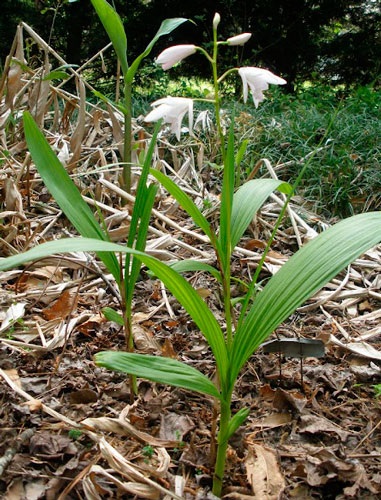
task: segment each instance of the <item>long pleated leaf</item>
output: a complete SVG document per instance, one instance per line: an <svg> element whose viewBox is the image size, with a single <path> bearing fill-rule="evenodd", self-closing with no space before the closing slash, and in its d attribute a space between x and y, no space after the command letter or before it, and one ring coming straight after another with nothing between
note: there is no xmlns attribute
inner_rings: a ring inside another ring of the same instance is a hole
<svg viewBox="0 0 381 500"><path fill-rule="evenodd" d="M120 62L123 74L126 75L128 70L127 51L127 40L123 24L120 17L111 5L106 0L91 0L92 4L112 43L115 51Z"/></svg>
<svg viewBox="0 0 381 500"><path fill-rule="evenodd" d="M233 200L233 204L231 218L231 237L232 249L236 246L252 220L255 214L260 208L269 195L277 188L283 192L287 192L291 190L291 186L278 180L272 179L256 179L247 182L240 187L234 195Z"/></svg>
<svg viewBox="0 0 381 500"><path fill-rule="evenodd" d="M240 329L235 334L233 345L230 381L232 385L240 370L249 357L268 336L301 305L342 270L367 250L381 241L381 212L372 212L355 216L340 222L322 233L291 257L270 280L256 299Z"/></svg>
<svg viewBox="0 0 381 500"><path fill-rule="evenodd" d="M60 253L84 251L123 253L130 253L138 257L166 286L182 305L191 317L205 337L214 354L221 378L221 384L225 382L224 377L228 364L228 358L223 333L215 317L202 299L186 280L174 270L157 259L146 254L115 243L86 238L65 238L60 240L50 241L37 246L26 252L9 257L0 260L0 271L13 268L34 260L44 258L50 255Z"/></svg>
<svg viewBox="0 0 381 500"><path fill-rule="evenodd" d="M82 197L78 189L62 165L32 117L27 111L23 114L25 138L31 155L37 169L49 191L63 212L80 234L85 237L107 241L108 237L94 216L91 210ZM117 281L120 279L119 263L114 255L109 253L104 254L101 252L99 256Z"/></svg>
<svg viewBox="0 0 381 500"><path fill-rule="evenodd" d="M156 382L171 385L198 392L220 399L220 393L212 381L196 369L174 359L141 354L111 351L104 351L96 354L94 358L97 365L113 370L119 371Z"/></svg>

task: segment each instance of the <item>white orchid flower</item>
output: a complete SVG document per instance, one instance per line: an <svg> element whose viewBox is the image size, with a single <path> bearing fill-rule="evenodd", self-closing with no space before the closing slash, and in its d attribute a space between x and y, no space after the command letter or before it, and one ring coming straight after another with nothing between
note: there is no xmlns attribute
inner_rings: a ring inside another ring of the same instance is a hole
<svg viewBox="0 0 381 500"><path fill-rule="evenodd" d="M244 44L251 38L252 34L250 33L243 33L229 38L226 40L228 44L228 45L233 46L243 45Z"/></svg>
<svg viewBox="0 0 381 500"><path fill-rule="evenodd" d="M211 130L213 125L209 110L204 110L199 113L195 122L194 126L194 130L201 129L205 131L209 131Z"/></svg>
<svg viewBox="0 0 381 500"><path fill-rule="evenodd" d="M166 123L170 124L171 132L175 134L179 141L180 137L182 121L186 113L188 113L189 132L192 133L193 125L193 100L189 98L177 97L172 97L168 96L168 97L160 99L152 103L153 110L145 117L144 122L155 122L161 119Z"/></svg>
<svg viewBox="0 0 381 500"><path fill-rule="evenodd" d="M157 64L161 65L163 70L167 70L171 68L176 64L181 61L185 58L195 53L196 51L196 46L191 44L185 44L181 45L176 45L168 48L161 52L157 58L156 61Z"/></svg>
<svg viewBox="0 0 381 500"><path fill-rule="evenodd" d="M240 67L238 72L242 79L243 85L243 94L244 102L247 102L248 92L249 88L252 95L255 106L256 108L265 98L263 92L269 88L269 84L282 85L287 83L284 79L275 75L268 70L255 67Z"/></svg>

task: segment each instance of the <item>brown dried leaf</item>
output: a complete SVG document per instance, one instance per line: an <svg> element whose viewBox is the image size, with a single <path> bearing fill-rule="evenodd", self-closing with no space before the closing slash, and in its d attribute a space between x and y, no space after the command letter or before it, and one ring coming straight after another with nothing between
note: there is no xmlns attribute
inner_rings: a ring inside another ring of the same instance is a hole
<svg viewBox="0 0 381 500"><path fill-rule="evenodd" d="M313 434L320 433L325 433L325 432L337 434L344 443L350 434L350 433L344 430L327 419L313 415L301 415L300 420L299 431L303 433L309 433Z"/></svg>
<svg viewBox="0 0 381 500"><path fill-rule="evenodd" d="M44 309L42 312L43 317L47 320L60 319L65 319L71 312L75 308L75 304L72 302L75 300L72 296L69 290L65 290L57 300L50 306Z"/></svg>
<svg viewBox="0 0 381 500"><path fill-rule="evenodd" d="M181 441L186 434L195 427L194 422L186 415L179 415L172 412L172 413L161 414L161 424L159 433L159 437L164 440L168 440Z"/></svg>
<svg viewBox="0 0 381 500"><path fill-rule="evenodd" d="M6 206L8 211L15 211L22 216L24 216L22 197L15 182L14 183L13 179L7 178L4 184L5 196L5 200Z"/></svg>
<svg viewBox="0 0 381 500"><path fill-rule="evenodd" d="M284 410L288 409L295 410L301 412L304 408L307 403L307 398L300 393L296 391L286 391L282 389L278 388L276 391L273 403L274 408L278 410Z"/></svg>
<svg viewBox="0 0 381 500"><path fill-rule="evenodd" d="M256 444L254 444L252 449L250 447L245 462L246 471L248 481L250 484L257 500L275 500L280 499L285 487L285 481L278 464L277 455L273 449Z"/></svg>
<svg viewBox="0 0 381 500"><path fill-rule="evenodd" d="M142 352L147 353L160 353L160 346L150 331L145 328L139 324L133 324L133 332L134 342L137 349Z"/></svg>
<svg viewBox="0 0 381 500"><path fill-rule="evenodd" d="M77 83L79 90L79 106L77 124L75 129L71 137L70 142L70 146L73 154L70 160L70 170L76 167L77 162L80 158L82 146L86 123L86 92L84 83L82 79L77 79Z"/></svg>
<svg viewBox="0 0 381 500"><path fill-rule="evenodd" d="M103 323L107 321L105 318L102 314L98 313L99 314L92 315L88 320L83 323L79 325L78 324L77 330L84 334L84 335L88 335L88 336L97 331L98 327Z"/></svg>
<svg viewBox="0 0 381 500"><path fill-rule="evenodd" d="M75 391L69 394L69 400L71 404L88 404L93 403L98 401L98 396L96 392L90 389L81 389L77 391Z"/></svg>
<svg viewBox="0 0 381 500"><path fill-rule="evenodd" d="M250 425L252 427L258 427L262 429L267 429L274 428L289 424L292 419L291 413L274 413L266 417L254 420Z"/></svg>
<svg viewBox="0 0 381 500"><path fill-rule="evenodd" d="M167 338L166 336L164 343L164 344L161 350L164 357L168 357L174 359L178 358L177 357L177 355L175 351L172 343L168 336Z"/></svg>

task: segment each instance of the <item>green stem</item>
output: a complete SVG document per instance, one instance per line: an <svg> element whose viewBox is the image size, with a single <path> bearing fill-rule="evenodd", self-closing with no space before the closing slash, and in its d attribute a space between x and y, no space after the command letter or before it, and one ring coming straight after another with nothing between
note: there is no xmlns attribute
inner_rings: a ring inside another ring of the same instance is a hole
<svg viewBox="0 0 381 500"><path fill-rule="evenodd" d="M127 193L131 193L131 180L132 136L132 84L129 80L125 82L124 91L124 106L126 110L124 118L124 148L123 163L124 161L122 182L124 188Z"/></svg>
<svg viewBox="0 0 381 500"><path fill-rule="evenodd" d="M220 140L222 156L223 160L225 159L225 140L221 123L220 112L221 109L220 104L219 81L218 75L217 64L218 47L217 34L217 30L215 27L213 30L213 54L211 60L210 58L212 69L213 78L214 98L214 104L215 108L216 120L218 135Z"/></svg>
<svg viewBox="0 0 381 500"><path fill-rule="evenodd" d="M226 400L221 400L220 423L217 444L217 453L214 471L212 493L218 497L221 497L224 474L225 468L228 443L228 428L231 417L231 392Z"/></svg>

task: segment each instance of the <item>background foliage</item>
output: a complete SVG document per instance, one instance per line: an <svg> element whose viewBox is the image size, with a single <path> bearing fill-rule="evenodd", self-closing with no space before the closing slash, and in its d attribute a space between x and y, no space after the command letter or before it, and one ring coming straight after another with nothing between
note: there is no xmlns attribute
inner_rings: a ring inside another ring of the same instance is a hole
<svg viewBox="0 0 381 500"><path fill-rule="evenodd" d="M220 27L220 35L228 37L242 31L253 31L253 37L244 47L234 48L226 53L225 66L231 66L232 62L242 65L246 63L262 65L284 76L289 82L289 88L306 79L363 84L379 83L381 52L381 7L377 0L265 0L223 0L206 2L202 0L187 1L171 0L137 0L133 2L114 0L113 3L123 19L127 31L130 57L136 57L153 36L163 18L176 17L187 17L195 22L183 27L156 47L157 52L170 43L192 43L201 44L210 37L211 20L215 11L223 12L223 21ZM17 23L22 20L32 25L56 50L65 55L67 62L77 64L87 59L107 43L107 37L91 7L90 0L3 0L2 5L2 15L0 19L0 56L2 63L9 52ZM207 69L202 58L194 57L191 68L192 74L206 75ZM111 63L108 69L114 70Z"/></svg>

